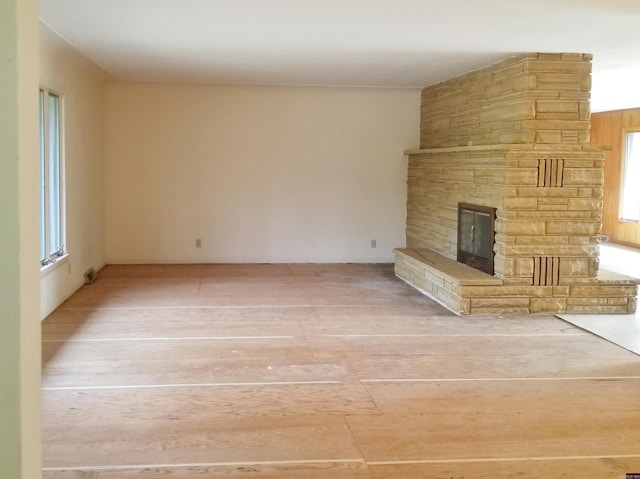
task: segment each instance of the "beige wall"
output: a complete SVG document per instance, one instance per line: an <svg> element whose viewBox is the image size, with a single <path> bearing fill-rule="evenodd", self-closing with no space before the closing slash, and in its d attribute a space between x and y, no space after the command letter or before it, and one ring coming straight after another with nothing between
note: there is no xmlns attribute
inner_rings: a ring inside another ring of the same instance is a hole
<svg viewBox="0 0 640 479"><path fill-rule="evenodd" d="M406 188L406 160L402 150L418 146L420 90L245 86L217 86L126 83L114 82L106 88L106 159L107 263L150 262L372 262L393 260L392 248L404 244ZM195 248L195 238L202 238L202 248ZM377 248L371 248L371 239L377 239Z"/></svg>
<svg viewBox="0 0 640 479"><path fill-rule="evenodd" d="M98 269L105 263L104 237L105 231L103 129L103 83L111 77L73 49L46 26L40 23L40 84L63 95L65 141L66 221L66 247L70 255L67 263L58 265L41 278L41 316L46 316L84 283L83 274L90 267Z"/></svg>
<svg viewBox="0 0 640 479"><path fill-rule="evenodd" d="M38 55L37 34L37 2L33 0L9 0L0 2L0 142L0 253L0 478L33 479L41 477L40 432L40 328L38 304L39 291L38 264L38 182L38 140L37 61Z"/></svg>

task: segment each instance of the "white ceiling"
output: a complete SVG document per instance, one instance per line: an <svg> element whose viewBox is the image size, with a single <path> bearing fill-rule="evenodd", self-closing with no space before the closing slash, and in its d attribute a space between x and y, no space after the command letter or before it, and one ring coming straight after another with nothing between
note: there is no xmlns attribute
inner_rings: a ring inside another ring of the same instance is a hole
<svg viewBox="0 0 640 479"><path fill-rule="evenodd" d="M40 0L40 19L77 49L119 79L144 81L401 87L421 87L447 79L521 52L578 52L594 54L592 104L593 111L640 107L640 0Z"/></svg>

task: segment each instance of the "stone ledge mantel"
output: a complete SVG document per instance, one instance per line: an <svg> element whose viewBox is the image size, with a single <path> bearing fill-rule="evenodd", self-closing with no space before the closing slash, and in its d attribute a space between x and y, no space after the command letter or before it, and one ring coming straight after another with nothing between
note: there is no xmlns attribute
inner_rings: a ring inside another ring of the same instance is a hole
<svg viewBox="0 0 640 479"><path fill-rule="evenodd" d="M408 156L435 153L460 152L489 151L551 151L555 152L560 151L569 151L592 152L605 151L611 148L606 146L599 147L588 144L563 145L557 144L487 144L485 145L468 145L462 146L404 150L403 155Z"/></svg>

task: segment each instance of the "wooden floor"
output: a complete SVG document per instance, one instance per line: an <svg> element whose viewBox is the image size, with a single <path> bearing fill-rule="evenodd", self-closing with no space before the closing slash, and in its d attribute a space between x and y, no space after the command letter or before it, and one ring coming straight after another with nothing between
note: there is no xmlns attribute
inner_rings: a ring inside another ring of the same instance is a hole
<svg viewBox="0 0 640 479"><path fill-rule="evenodd" d="M624 478L627 472L640 472L640 357L551 316L458 318L394 278L391 265L177 265L173 266L108 266L94 284L84 287L43 322L43 446L45 479L199 478L395 478Z"/></svg>

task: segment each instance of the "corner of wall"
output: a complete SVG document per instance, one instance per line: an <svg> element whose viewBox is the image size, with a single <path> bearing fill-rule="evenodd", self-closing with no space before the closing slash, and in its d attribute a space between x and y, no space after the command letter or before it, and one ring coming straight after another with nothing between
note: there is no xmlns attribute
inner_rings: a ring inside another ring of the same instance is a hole
<svg viewBox="0 0 640 479"><path fill-rule="evenodd" d="M64 265L41 277L41 318L45 317L83 284L83 273L90 267L96 268L105 262L104 149L104 102L103 88L112 77L73 48L41 21L39 25L40 55L40 84L55 89L63 95L64 119L65 191L66 249L70 254Z"/></svg>

